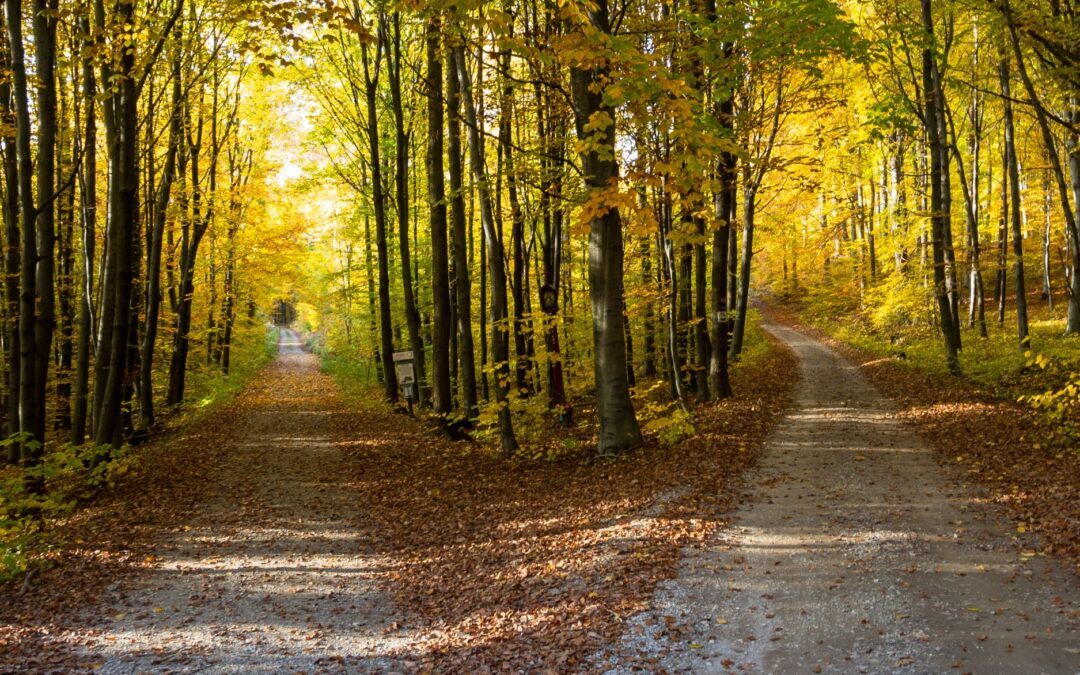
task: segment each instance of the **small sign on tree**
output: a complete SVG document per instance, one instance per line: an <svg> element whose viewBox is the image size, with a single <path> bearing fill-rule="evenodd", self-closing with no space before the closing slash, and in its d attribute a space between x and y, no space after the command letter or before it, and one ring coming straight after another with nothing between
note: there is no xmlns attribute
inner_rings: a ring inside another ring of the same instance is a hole
<svg viewBox="0 0 1080 675"><path fill-rule="evenodd" d="M411 408L412 402L416 400L417 394L417 385L415 377L414 362L414 352L410 351L393 352L393 359L400 389L404 397L409 403Z"/></svg>

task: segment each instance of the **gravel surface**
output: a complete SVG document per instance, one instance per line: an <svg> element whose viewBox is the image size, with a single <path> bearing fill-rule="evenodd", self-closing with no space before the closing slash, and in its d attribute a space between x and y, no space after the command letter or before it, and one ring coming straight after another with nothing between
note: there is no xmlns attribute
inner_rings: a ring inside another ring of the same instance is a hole
<svg viewBox="0 0 1080 675"><path fill-rule="evenodd" d="M913 429L896 418L897 407L873 388L853 365L819 342L784 326L765 327L799 355L802 376L789 414L771 437L751 481L754 495L708 547L687 551L676 578L659 586L650 611L630 619L616 655L597 664L613 673L630 672L632 666L675 672L723 672L731 670L783 673L836 672L887 673L1080 673L1080 592L1075 573L1060 570L1034 551L1031 542L970 491L951 479Z"/></svg>
<svg viewBox="0 0 1080 675"><path fill-rule="evenodd" d="M377 577L388 565L375 552L361 514L342 447L348 443L347 430L357 416L338 397L335 384L319 370L316 357L305 352L296 333L282 329L277 360L257 378L239 399L231 436L220 441L232 447L228 458L214 475L211 495L188 523L177 523L174 531L163 536L155 555L156 568L133 582L116 582L65 640L75 645L86 663L103 673L168 672L317 672L397 670L392 652L411 643L389 598L377 590Z"/></svg>

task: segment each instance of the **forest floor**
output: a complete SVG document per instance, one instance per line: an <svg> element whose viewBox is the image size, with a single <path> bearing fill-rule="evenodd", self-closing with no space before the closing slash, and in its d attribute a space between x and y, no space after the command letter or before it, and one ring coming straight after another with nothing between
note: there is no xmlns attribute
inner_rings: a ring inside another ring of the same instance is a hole
<svg viewBox="0 0 1080 675"><path fill-rule="evenodd" d="M858 366L809 335L774 324L767 329L798 354L802 373L792 408L769 439L752 477L752 498L735 516L733 526L719 532L706 548L687 550L675 577L659 585L651 610L633 619L615 654L599 656L597 662L623 672L629 663L678 672L704 672L736 669L763 672L978 672L1072 673L1080 669L1080 587L1075 574L1036 552L1034 539L986 499L986 492L962 483L958 471L943 466L898 405L875 389Z"/></svg>
<svg viewBox="0 0 1080 675"><path fill-rule="evenodd" d="M669 446L655 444L615 459L598 461L588 453L589 424L580 424L574 450L551 460L503 459L484 446L444 440L434 428L389 410L372 391L346 399L332 378L320 372L317 357L295 349L296 336L285 333L279 358L253 381L236 400L191 428L142 448L139 473L60 525L54 566L34 576L26 588L6 587L0 613L0 672L374 672L581 670L590 654L616 641L626 618L643 611L657 582L673 575L681 548L708 539L739 499L742 477L786 406L794 358L758 332L744 370L732 376L740 398L698 411L695 436Z"/></svg>
<svg viewBox="0 0 1080 675"><path fill-rule="evenodd" d="M655 444L615 459L598 461L588 455L588 424L575 430L581 449L547 461L502 459L481 445L447 442L434 428L389 410L372 392L343 392L291 333L283 333L279 357L235 401L189 429L146 446L138 475L62 524L65 540L54 566L31 579L22 595L9 586L0 610L0 671L65 672L568 672L615 669L919 672L1073 672L1080 664L1076 625L1080 602L1073 573L1056 571L1031 540L939 462L897 405L876 392L854 364L807 336L776 326L771 338L755 330L732 379L738 398L695 410L696 434L673 445Z"/></svg>

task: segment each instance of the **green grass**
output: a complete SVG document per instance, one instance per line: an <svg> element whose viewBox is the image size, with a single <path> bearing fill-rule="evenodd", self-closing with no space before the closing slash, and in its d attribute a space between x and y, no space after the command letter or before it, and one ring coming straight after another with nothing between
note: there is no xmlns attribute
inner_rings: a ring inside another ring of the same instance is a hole
<svg viewBox="0 0 1080 675"><path fill-rule="evenodd" d="M354 407L367 408L374 406L383 406L383 390L377 379L376 366L367 361L343 354L335 353L328 350L317 349L316 352L320 359L321 370L333 378L341 390L343 395Z"/></svg>

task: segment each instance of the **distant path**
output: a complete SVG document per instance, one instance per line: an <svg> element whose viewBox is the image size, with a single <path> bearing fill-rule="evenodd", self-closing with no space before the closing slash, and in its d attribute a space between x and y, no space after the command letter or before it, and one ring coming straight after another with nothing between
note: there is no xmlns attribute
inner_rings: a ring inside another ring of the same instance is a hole
<svg viewBox="0 0 1080 675"><path fill-rule="evenodd" d="M654 610L629 622L618 659L624 665L642 658L650 669L660 666L672 672L725 672L728 668L771 673L854 672L877 673L1080 673L1080 591L1075 574L1057 572L1016 545L1013 525L997 521L968 494L957 494L932 454L913 429L897 419L895 405L873 388L852 364L822 344L789 328L770 325L765 327L798 354L802 371L791 411L770 438L752 480L755 496L714 544L701 551L688 552L676 579L661 586L654 599Z"/></svg>
<svg viewBox="0 0 1080 675"><path fill-rule="evenodd" d="M231 438L215 439L233 448L214 476L211 497L188 523L176 523L177 532L163 534L156 568L130 585L121 580L84 619L85 623L61 638L81 651L84 663L104 673L183 672L332 672L397 668L386 657L389 650L407 643L394 624L392 601L375 590L375 575L385 570L383 562L372 551L348 476L355 475L342 449L354 436L347 433L358 417L338 397L336 385L319 370L316 356L306 353L297 333L281 329L278 358L245 390L235 407Z"/></svg>

